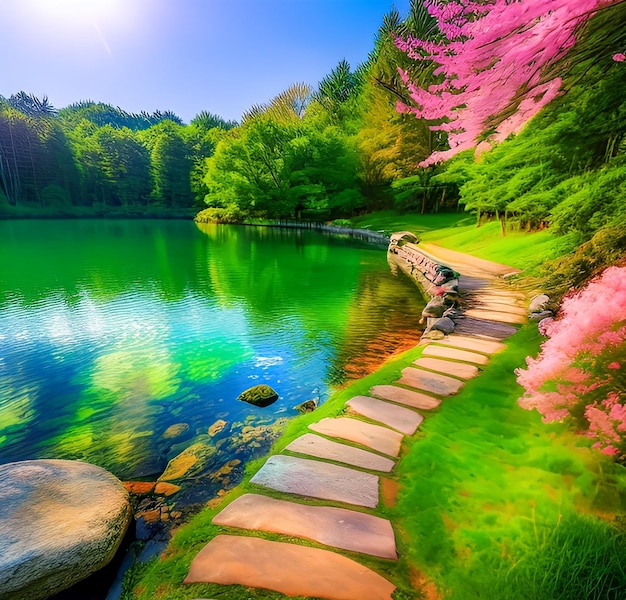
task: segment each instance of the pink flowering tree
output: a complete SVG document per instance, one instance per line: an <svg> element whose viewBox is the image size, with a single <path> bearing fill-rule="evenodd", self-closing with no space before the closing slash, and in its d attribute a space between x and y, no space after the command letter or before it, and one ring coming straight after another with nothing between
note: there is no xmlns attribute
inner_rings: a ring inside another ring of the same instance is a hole
<svg viewBox="0 0 626 600"><path fill-rule="evenodd" d="M535 409L542 415L545 422L570 420L588 436L596 440L594 446L606 454L617 456L623 461L626 457L626 267L610 267L580 292L564 300L558 319L542 322L541 332L550 338L542 344L540 355L535 359L527 358L527 369L517 370L518 381L525 389L525 394L519 401L520 406L529 410Z"/></svg>
<svg viewBox="0 0 626 600"><path fill-rule="evenodd" d="M450 150L432 153L420 166L427 166L450 158L461 151L477 146L482 141L498 142L519 131L525 123L558 94L562 83L556 72L555 66L574 44L581 26L598 10L622 0L425 0L425 5L436 20L442 35L441 41L435 43L410 37L396 39L396 45L415 61L432 61L438 66L434 73L441 81L423 89L411 81L407 72L398 69L414 103L412 107L402 102L397 102L397 110L404 113L411 112L417 117L436 122L430 129L444 131L448 134ZM619 61L622 55L618 54L613 59Z"/></svg>

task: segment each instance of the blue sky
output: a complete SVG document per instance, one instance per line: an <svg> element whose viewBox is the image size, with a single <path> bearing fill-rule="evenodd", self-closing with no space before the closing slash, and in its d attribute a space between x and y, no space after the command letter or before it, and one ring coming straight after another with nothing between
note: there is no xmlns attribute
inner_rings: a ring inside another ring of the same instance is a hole
<svg viewBox="0 0 626 600"><path fill-rule="evenodd" d="M0 74L0 95L7 96L22 90L40 97L47 95L54 107L61 108L73 102L87 99L109 103L131 112L162 110L172 110L187 122L203 109L237 121L252 104L266 102L295 82L304 81L314 86L344 58L353 66L366 59L383 16L394 4L404 16L410 0L0 0L0 54L3 58Z"/></svg>

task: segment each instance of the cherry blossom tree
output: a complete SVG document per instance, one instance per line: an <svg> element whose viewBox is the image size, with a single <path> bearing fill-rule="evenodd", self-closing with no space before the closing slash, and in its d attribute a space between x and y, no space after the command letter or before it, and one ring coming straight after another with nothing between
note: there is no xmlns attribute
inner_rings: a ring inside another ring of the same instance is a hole
<svg viewBox="0 0 626 600"><path fill-rule="evenodd" d="M420 166L427 166L450 158L463 150L477 146L480 151L488 145L480 142L498 142L519 131L525 122L558 95L562 82L556 66L574 45L581 27L599 10L622 0L426 0L425 4L439 26L442 40L435 42L408 37L396 39L396 45L415 61L431 61L438 65L434 73L440 80L424 89L414 84L405 71L398 70L415 105L397 102L397 111L414 113L416 117L436 122L430 128L435 131L445 131L448 135L450 150L432 153ZM622 55L617 53L612 60L620 61Z"/></svg>
<svg viewBox="0 0 626 600"><path fill-rule="evenodd" d="M559 318L541 323L540 331L550 338L542 344L540 355L535 359L527 358L528 367L517 371L518 381L525 389L525 395L518 401L521 407L529 410L536 409L546 422L571 419L589 436L597 440L594 445L604 453L626 458L626 267L610 267L584 289L563 301Z"/></svg>

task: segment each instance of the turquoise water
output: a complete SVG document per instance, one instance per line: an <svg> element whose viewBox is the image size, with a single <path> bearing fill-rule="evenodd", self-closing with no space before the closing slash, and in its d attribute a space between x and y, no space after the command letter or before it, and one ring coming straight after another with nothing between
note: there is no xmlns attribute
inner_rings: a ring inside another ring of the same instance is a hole
<svg viewBox="0 0 626 600"><path fill-rule="evenodd" d="M231 460L233 479L248 458L266 450L279 431L277 420L296 416L295 405L315 397L322 403L334 388L373 370L390 354L414 345L420 339L417 323L424 301L409 280L391 275L384 250L345 239L301 231L209 225L198 226L189 221L0 221L0 462L39 458L82 459L105 467L123 479L156 478L170 459L197 440L218 449L208 470L224 484L225 473L214 473ZM271 385L281 396L275 404L263 410L235 400L242 390L262 382ZM179 423L184 431L176 437L163 437L168 427ZM226 423L220 432L207 433L218 420Z"/></svg>

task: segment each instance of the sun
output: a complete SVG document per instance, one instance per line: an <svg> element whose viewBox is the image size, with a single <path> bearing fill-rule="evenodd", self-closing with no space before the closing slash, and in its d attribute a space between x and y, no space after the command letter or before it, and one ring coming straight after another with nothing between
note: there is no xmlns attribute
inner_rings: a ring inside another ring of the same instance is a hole
<svg viewBox="0 0 626 600"><path fill-rule="evenodd" d="M119 14L122 4L121 0L27 0L24 4L28 4L33 12L32 17L39 19L50 19L70 24L75 23L83 24L90 20L107 20Z"/></svg>
<svg viewBox="0 0 626 600"><path fill-rule="evenodd" d="M20 0L20 19L27 29L35 33L40 41L44 41L56 48L82 48L94 42L111 55L112 51L107 40L108 34L117 31L128 29L134 20L129 9L134 3L124 3L124 0Z"/></svg>

